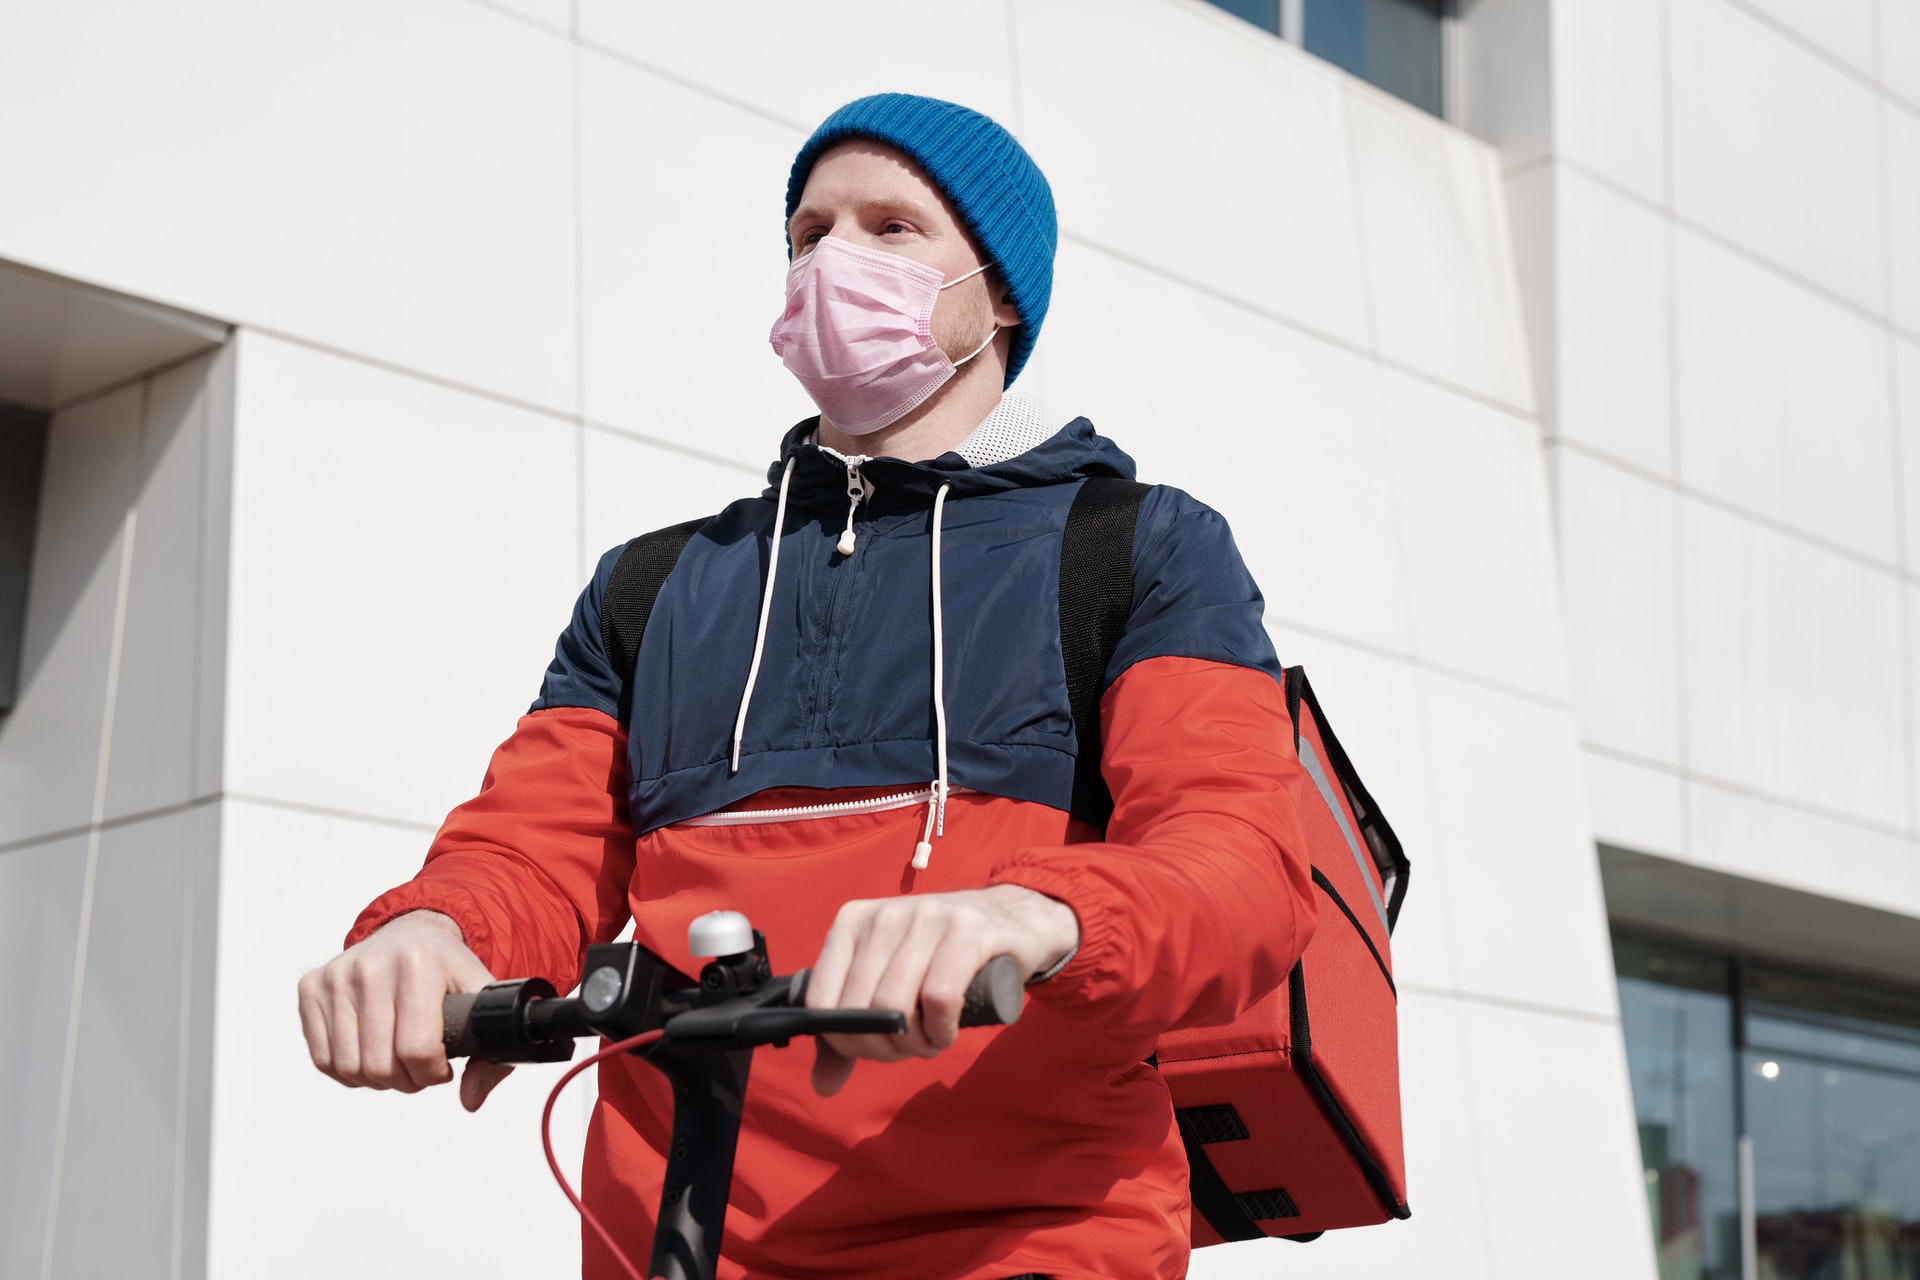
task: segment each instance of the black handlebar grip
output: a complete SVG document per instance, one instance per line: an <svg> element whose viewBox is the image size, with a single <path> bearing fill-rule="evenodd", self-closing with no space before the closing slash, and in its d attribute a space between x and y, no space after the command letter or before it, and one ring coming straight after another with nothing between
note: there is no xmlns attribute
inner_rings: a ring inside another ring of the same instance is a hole
<svg viewBox="0 0 1920 1280"><path fill-rule="evenodd" d="M443 1042L448 1058L472 1056L477 1048L472 1032L471 1013L479 993L451 993L442 998Z"/></svg>
<svg viewBox="0 0 1920 1280"><path fill-rule="evenodd" d="M1024 981L1017 962L1011 955L1001 954L992 959L976 973L964 996L959 1027L1013 1024L1021 1012ZM793 1007L803 1007L811 970L801 970L791 978L788 1000Z"/></svg>
<svg viewBox="0 0 1920 1280"><path fill-rule="evenodd" d="M966 992L959 1022L959 1027L1012 1024L1017 1021L1021 1010L1024 978L1017 963L1011 955L1001 954L993 958L975 975Z"/></svg>

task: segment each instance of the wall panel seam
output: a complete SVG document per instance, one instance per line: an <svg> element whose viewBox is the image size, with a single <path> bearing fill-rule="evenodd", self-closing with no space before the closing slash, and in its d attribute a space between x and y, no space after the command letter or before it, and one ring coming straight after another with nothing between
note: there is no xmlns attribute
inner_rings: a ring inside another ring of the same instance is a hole
<svg viewBox="0 0 1920 1280"><path fill-rule="evenodd" d="M574 377L574 424L576 575L582 580L588 578L586 440L585 432L587 375L586 338L584 212L585 197L584 98L582 55L578 41L570 37L578 28L578 0L569 0L570 45L569 52L572 202L572 253Z"/></svg>
<svg viewBox="0 0 1920 1280"><path fill-rule="evenodd" d="M240 803L317 816L352 821L430 835L437 832L440 824L371 813L265 795L227 791L218 798L225 802Z"/></svg>
<svg viewBox="0 0 1920 1280"><path fill-rule="evenodd" d="M248 323L240 327L249 332L326 355L517 409L571 426L578 416L574 411L556 406L522 399L488 388L469 383L421 368L402 364L371 354L357 351L303 335L261 324Z"/></svg>
<svg viewBox="0 0 1920 1280"><path fill-rule="evenodd" d="M1369 250L1369 241L1366 233L1365 204L1359 173L1360 163L1354 125L1352 96L1343 85L1339 96L1339 122L1348 169L1348 192L1354 211L1354 231L1362 281L1361 298L1364 310L1369 350L1378 353L1381 346L1374 283L1374 269Z"/></svg>
<svg viewBox="0 0 1920 1280"><path fill-rule="evenodd" d="M105 398L139 383L147 381L206 357L221 348L231 337L231 330L226 339L197 348L192 351L74 396L53 406L46 411L51 418L96 400Z"/></svg>
<svg viewBox="0 0 1920 1280"><path fill-rule="evenodd" d="M1414 670L1450 678L1551 710L1572 713L1574 709L1570 700L1509 684L1479 673L1440 663L1295 618L1271 612L1266 616L1269 624L1402 665Z"/></svg>
<svg viewBox="0 0 1920 1280"><path fill-rule="evenodd" d="M1461 1003L1468 1003L1539 1015L1550 1016L1618 1029L1620 1024L1617 1016L1569 1006L1560 1006L1496 995L1463 988L1436 987L1402 980L1399 984L1399 991Z"/></svg>
<svg viewBox="0 0 1920 1280"><path fill-rule="evenodd" d="M1579 439L1555 434L1544 441L1546 448L1561 448L1720 512L1740 519L1902 583L1920 586L1920 573L1860 551L1741 504L1652 471Z"/></svg>
<svg viewBox="0 0 1920 1280"><path fill-rule="evenodd" d="M1792 810L1867 832L1920 844L1920 830L1882 822L1805 801L1734 779L1651 757L1583 737L1578 743L1582 753L1664 774L1682 783L1692 783L1726 793Z"/></svg>
<svg viewBox="0 0 1920 1280"><path fill-rule="evenodd" d="M1134 255L1079 232L1063 227L1059 238L1194 291L1246 313L1281 326L1414 379L1462 397L1537 427L1538 417L1535 409L1505 400L1396 359L1294 317L1268 309L1262 305L1187 276L1168 267Z"/></svg>
<svg viewBox="0 0 1920 1280"><path fill-rule="evenodd" d="M76 929L75 956L59 1098L57 1104L40 1280L50 1280L53 1270L84 997L86 974L115 716L125 641L125 627L137 530L138 491L129 495L122 526L120 562L110 643L100 741ZM143 385L134 449L136 486L151 398L151 382Z"/></svg>
<svg viewBox="0 0 1920 1280"><path fill-rule="evenodd" d="M102 819L97 825L99 831L106 832L160 818L182 814L218 801L223 797L218 792L202 794L187 800ZM95 829L95 824L89 823L25 837L0 845L0 856L86 835Z"/></svg>
<svg viewBox="0 0 1920 1280"><path fill-rule="evenodd" d="M1913 573L1908 554L1910 527L1906 505L1906 461L1899 372L1900 351L1897 326L1885 339L1890 471L1895 529L1895 554L1903 574ZM1902 662L1901 681L1906 825L1911 829L1920 829L1920 759L1916 759L1915 712L1917 693L1914 687L1912 593L1910 589L1900 591L1898 614ZM1876 152L1879 169L1880 219L1882 259L1888 270L1885 281L1887 313L1897 321L1898 298L1892 271L1896 259L1888 98L1875 99ZM1877 2L1870 6L1876 73L1880 66L1880 7Z"/></svg>
<svg viewBox="0 0 1920 1280"><path fill-rule="evenodd" d="M643 431L589 418L583 421L584 428L646 445L739 472L758 481L765 476L765 463L747 461L712 453L689 446L679 441L654 435Z"/></svg>
<svg viewBox="0 0 1920 1280"><path fill-rule="evenodd" d="M1904 329L1890 313L1878 312L1731 238L1719 230L1672 210L1565 154L1556 154L1553 158L1558 165L1588 181L1660 217L1790 284L1794 285L1872 325L1919 341L1920 335Z"/></svg>
<svg viewBox="0 0 1920 1280"><path fill-rule="evenodd" d="M1797 47L1826 66L1878 94L1893 96L1892 91L1870 72L1862 70L1759 7L1746 0L1721 0L1729 7Z"/></svg>
<svg viewBox="0 0 1920 1280"><path fill-rule="evenodd" d="M802 139L811 132L812 126L721 90L697 80L671 71L661 66L644 61L626 52L584 37L576 36L575 43L582 50L596 54L627 67L766 121L797 132Z"/></svg>
<svg viewBox="0 0 1920 1280"><path fill-rule="evenodd" d="M490 0L466 0L471 4L548 36L554 36L564 39L571 39L572 33L554 26L533 15Z"/></svg>

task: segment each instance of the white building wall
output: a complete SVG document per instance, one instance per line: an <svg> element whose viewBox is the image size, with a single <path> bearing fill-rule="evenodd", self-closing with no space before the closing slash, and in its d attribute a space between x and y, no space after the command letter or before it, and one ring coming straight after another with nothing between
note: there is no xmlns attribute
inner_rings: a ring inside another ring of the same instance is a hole
<svg viewBox="0 0 1920 1280"><path fill-rule="evenodd" d="M21 1003L12 1032L0 1040L0 1277L198 1274L205 1233L217 846L213 835L223 681L225 444L231 364L217 353L78 399L52 416L24 639L21 700L0 725L0 958Z"/></svg>
<svg viewBox="0 0 1920 1280"><path fill-rule="evenodd" d="M1467 122L1500 144L1526 279L1547 455L1553 475L1582 752L1598 838L1615 846L1910 915L1920 915L1913 633L1920 405L1920 27L1905 0L1639 0L1602 6L1571 0L1486 0L1467 9L1485 115ZM1539 129L1503 135L1498 117L1532 96ZM1527 62L1551 68L1545 82L1506 69Z"/></svg>
<svg viewBox="0 0 1920 1280"><path fill-rule="evenodd" d="M6 5L1 59L0 256L226 318L243 326L235 351L231 548L218 804L218 958L209 1031L211 1136L186 1142L183 1168L210 1179L206 1274L218 1277L564 1267L577 1230L541 1168L532 1124L550 1072L525 1072L472 1119L451 1098L350 1095L310 1070L293 1013L294 978L331 955L359 904L412 871L442 813L477 785L487 754L525 707L575 591L604 547L755 489L778 432L809 409L763 344L781 282L780 198L790 157L817 118L857 93L900 87L969 102L1015 127L1053 180L1064 223L1055 306L1026 383L1061 411L1086 413L1139 457L1146 477L1187 487L1227 513L1267 594L1282 659L1303 663L1416 863L1397 953L1413 1220L1299 1246L1262 1243L1207 1251L1194 1275L1650 1276L1652 1268L1592 841L1574 719L1533 382L1497 154L1196 0L996 0L928 7L851 3L797 21L785 6L420 0L293 7L195 1L164 7Z"/></svg>

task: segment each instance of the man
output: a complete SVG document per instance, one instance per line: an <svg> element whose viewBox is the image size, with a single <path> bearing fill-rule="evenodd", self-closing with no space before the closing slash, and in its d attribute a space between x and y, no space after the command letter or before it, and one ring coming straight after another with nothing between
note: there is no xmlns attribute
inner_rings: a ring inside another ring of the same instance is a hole
<svg viewBox="0 0 1920 1280"><path fill-rule="evenodd" d="M1056 609L1062 527L1082 479L1132 475L1132 461L1081 418L1055 431L1030 404L1003 394L1031 352L1049 301L1056 232L1051 189L1017 141L983 115L930 99L884 94L842 107L801 148L788 182L789 294L772 342L823 412L787 433L765 494L733 504L695 535L660 593L624 704L600 634L600 610L617 547L583 593L533 708L496 753L480 794L451 813L419 874L363 912L342 955L301 981L301 1012L316 1066L345 1084L412 1091L451 1078L439 1041L441 996L504 976L542 975L570 989L588 943L611 939L632 915L637 941L683 964L687 922L718 907L747 912L783 970L812 964L809 1006L899 1009L905 1035L821 1038L810 1065L798 1050L762 1052L743 1120L723 1276L1178 1277L1187 1269L1187 1167L1164 1085L1146 1059L1168 1027L1225 1023L1280 982L1310 937L1315 912L1293 803L1300 778L1259 596L1219 515L1174 489L1150 489L1137 517L1133 611L1106 675L1102 766L1116 803L1105 835L1067 817L1077 746L1062 673ZM660 1189L670 1109L666 1083L643 1062L605 1063L582 1178L589 1205L643 1258ZM957 1033L958 1004L971 974L1002 952L1036 976L1015 1027ZM474 1109L505 1071L473 1062L461 1080L462 1103ZM617 1274L597 1239L587 1237L586 1274Z"/></svg>

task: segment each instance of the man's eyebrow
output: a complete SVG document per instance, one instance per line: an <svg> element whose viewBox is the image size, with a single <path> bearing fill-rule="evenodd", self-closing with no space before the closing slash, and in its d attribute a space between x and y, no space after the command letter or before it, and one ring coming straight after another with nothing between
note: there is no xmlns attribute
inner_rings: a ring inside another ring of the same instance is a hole
<svg viewBox="0 0 1920 1280"><path fill-rule="evenodd" d="M931 209L923 203L902 197L864 199L855 205L856 210L864 215L879 213L902 213L923 224L931 222ZM797 209L788 224L789 231L804 221L811 219L824 220L831 217L826 210L814 206L804 205Z"/></svg>

